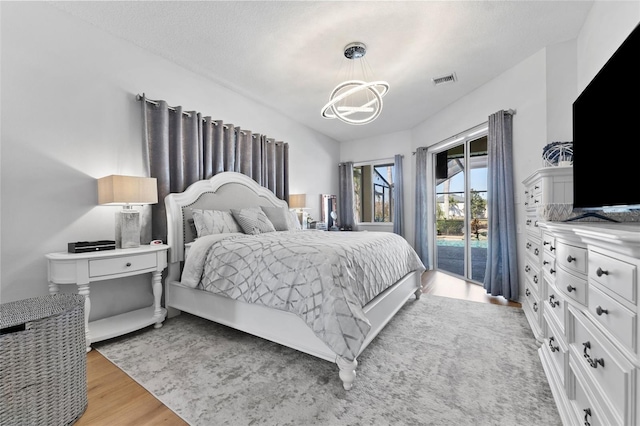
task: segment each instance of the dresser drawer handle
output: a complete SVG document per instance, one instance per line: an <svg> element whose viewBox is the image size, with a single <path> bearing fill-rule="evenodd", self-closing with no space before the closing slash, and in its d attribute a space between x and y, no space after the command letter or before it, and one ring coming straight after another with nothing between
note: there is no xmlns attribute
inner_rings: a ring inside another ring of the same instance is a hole
<svg viewBox="0 0 640 426"><path fill-rule="evenodd" d="M560 304L560 302L559 301L555 301L555 294L554 296L553 294L549 296L549 303L552 308L554 308Z"/></svg>
<svg viewBox="0 0 640 426"><path fill-rule="evenodd" d="M571 262L576 260L576 258L571 256L570 254L567 258L567 262L570 263L571 263Z"/></svg>
<svg viewBox="0 0 640 426"><path fill-rule="evenodd" d="M531 295L529 294L531 294L529 289L527 288L526 287L525 294L527 297Z"/></svg>
<svg viewBox="0 0 640 426"><path fill-rule="evenodd" d="M567 290L570 294L571 292L576 290L576 287L569 285L567 285Z"/></svg>
<svg viewBox="0 0 640 426"><path fill-rule="evenodd" d="M536 284L538 283L538 279L537 275L535 275L533 276L533 280Z"/></svg>
<svg viewBox="0 0 640 426"><path fill-rule="evenodd" d="M526 248L529 249L531 247L531 243L527 242L526 244Z"/></svg>
<svg viewBox="0 0 640 426"><path fill-rule="evenodd" d="M538 310L538 306L537 302L534 302L533 307L534 312L537 312Z"/></svg>
<svg viewBox="0 0 640 426"><path fill-rule="evenodd" d="M546 265L550 263L551 262L549 262L545 260L543 261L543 265Z"/></svg>
<svg viewBox="0 0 640 426"><path fill-rule="evenodd" d="M552 245L550 248L550 251L554 251L555 249L554 245L553 247Z"/></svg>
<svg viewBox="0 0 640 426"><path fill-rule="evenodd" d="M550 245L550 242L548 241L543 241L543 245Z"/></svg>
<svg viewBox="0 0 640 426"><path fill-rule="evenodd" d="M129 262L127 262L125 266L128 267L132 266L133 265Z"/></svg>
<svg viewBox="0 0 640 426"><path fill-rule="evenodd" d="M590 426L590 423L588 418L591 416L591 409L589 408L587 408L583 410L585 414L584 419L584 425L586 426Z"/></svg>
<svg viewBox="0 0 640 426"><path fill-rule="evenodd" d="M551 352L555 352L559 350L559 346L553 346L553 343L555 340L553 336L549 337L549 347L551 351Z"/></svg>
<svg viewBox="0 0 640 426"><path fill-rule="evenodd" d="M601 277L603 275L607 275L610 273L606 270L602 270L599 266L596 271L596 275L599 277Z"/></svg>
<svg viewBox="0 0 640 426"><path fill-rule="evenodd" d="M539 249L537 248L535 248L534 253L536 256L539 254Z"/></svg>
<svg viewBox="0 0 640 426"><path fill-rule="evenodd" d="M608 309L604 309L600 306L597 306L596 308L596 312L598 316L601 316L603 314L608 314Z"/></svg>
<svg viewBox="0 0 640 426"><path fill-rule="evenodd" d="M555 274L556 272L556 270L552 268L551 268L549 272L552 274Z"/></svg>
<svg viewBox="0 0 640 426"><path fill-rule="evenodd" d="M598 365L599 363L603 368L604 366L604 359L602 358L591 358L590 353L589 355L588 351L591 347L589 341L583 343L584 349L583 355L587 360L590 366L595 369Z"/></svg>
<svg viewBox="0 0 640 426"><path fill-rule="evenodd" d="M526 272L528 273L531 269L529 265L526 265L525 268L525 272Z"/></svg>

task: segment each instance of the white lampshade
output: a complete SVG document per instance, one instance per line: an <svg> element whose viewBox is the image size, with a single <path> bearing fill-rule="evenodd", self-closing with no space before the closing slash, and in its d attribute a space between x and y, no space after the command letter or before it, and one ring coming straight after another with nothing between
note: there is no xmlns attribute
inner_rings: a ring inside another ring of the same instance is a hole
<svg viewBox="0 0 640 426"><path fill-rule="evenodd" d="M297 209L306 208L306 194L290 194L289 199L289 207L293 209Z"/></svg>
<svg viewBox="0 0 640 426"><path fill-rule="evenodd" d="M133 205L154 204L158 202L157 191L157 178L152 178L131 176L115 175L111 175L98 179L98 204L121 205Z"/></svg>
<svg viewBox="0 0 640 426"><path fill-rule="evenodd" d="M134 248L140 246L140 223L139 212L131 207L133 205L154 204L158 202L157 189L157 182L156 178L151 178L131 176L111 175L98 179L98 203L102 205L120 205L124 206L123 210L116 214L115 239L117 248Z"/></svg>

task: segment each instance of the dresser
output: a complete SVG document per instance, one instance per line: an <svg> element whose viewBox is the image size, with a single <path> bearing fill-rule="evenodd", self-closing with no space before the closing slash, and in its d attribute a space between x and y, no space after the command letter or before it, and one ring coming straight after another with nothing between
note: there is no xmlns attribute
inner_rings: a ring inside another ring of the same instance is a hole
<svg viewBox="0 0 640 426"><path fill-rule="evenodd" d="M155 328L161 327L167 313L166 309L161 306L162 289L161 274L167 266L167 244L141 246L137 248L120 249L83 253L47 253L49 290L50 294L58 294L60 285L77 285L77 293L85 297L85 332L87 351L91 350L91 343L122 335L153 324ZM149 273L154 302L150 306L95 321L89 321L92 299L90 299L90 283L132 276Z"/></svg>
<svg viewBox="0 0 640 426"><path fill-rule="evenodd" d="M542 275L543 259L545 251L548 253L553 250L548 243L543 242L543 232L539 225L541 219L538 213L538 208L546 204L560 204L571 203L573 199L573 168L569 167L547 167L539 169L523 181L524 188L523 201L525 209L525 222L523 227L526 231L524 250L526 254L524 262L520 267L520 288L524 290L523 310L535 337L540 344L543 338L543 294Z"/></svg>
<svg viewBox="0 0 640 426"><path fill-rule="evenodd" d="M611 224L602 222L539 222L544 246L541 287L544 340L538 352L564 425L640 425L640 413L637 412L640 398L640 381L638 370L640 366L640 324L638 320L638 294L640 263L640 222Z"/></svg>

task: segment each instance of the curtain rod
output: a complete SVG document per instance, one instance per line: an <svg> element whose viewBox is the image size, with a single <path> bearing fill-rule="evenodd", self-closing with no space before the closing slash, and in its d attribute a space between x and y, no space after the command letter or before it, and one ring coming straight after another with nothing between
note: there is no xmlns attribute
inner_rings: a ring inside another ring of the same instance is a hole
<svg viewBox="0 0 640 426"><path fill-rule="evenodd" d="M138 94L137 93L136 98L138 101L142 101L143 99L147 102L157 106L159 102L155 100L148 99L143 95ZM188 116L186 117L191 117L191 113L182 110L182 114ZM168 109L172 111L177 112L177 109L174 107L168 106ZM228 129L231 127L227 126L229 125L223 124L224 129ZM215 121L211 121L212 124L216 126L219 124ZM245 131L240 130L240 134L246 135ZM234 127L234 131L238 131L237 128ZM252 135L252 137L256 138L256 135ZM204 117L202 121L205 121Z"/></svg>
<svg viewBox="0 0 640 426"><path fill-rule="evenodd" d="M508 110L503 110L503 111L505 114L516 115L517 111L516 109L506 109ZM467 132L468 130L443 140L432 145L437 145L449 139L454 138L458 136ZM416 152L417 151L413 151L411 156L415 156ZM427 147L420 147L423 148L429 148Z"/></svg>

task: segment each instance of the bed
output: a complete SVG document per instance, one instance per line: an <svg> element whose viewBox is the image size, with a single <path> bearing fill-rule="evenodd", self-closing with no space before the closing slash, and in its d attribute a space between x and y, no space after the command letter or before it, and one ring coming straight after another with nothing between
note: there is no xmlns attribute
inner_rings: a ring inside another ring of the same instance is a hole
<svg viewBox="0 0 640 426"><path fill-rule="evenodd" d="M242 226L249 226L239 214L288 210L288 204L244 174L225 172L190 185L184 192L169 194L165 200L167 219L167 242L170 248L165 300L170 316L185 312L240 330L337 364L343 389L350 390L356 377L357 358L410 297L420 298L421 278L424 267L413 250L403 238L391 233L373 232L333 232L313 230L292 230L292 226L272 232L256 232L256 236L242 233ZM240 232L232 228L204 233L203 214L231 214L242 224Z"/></svg>

